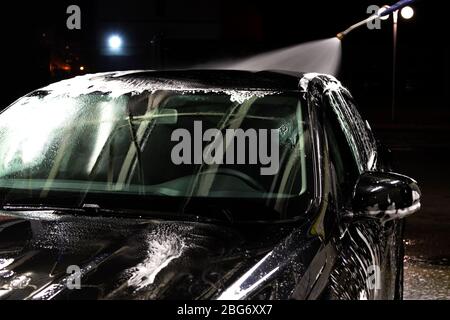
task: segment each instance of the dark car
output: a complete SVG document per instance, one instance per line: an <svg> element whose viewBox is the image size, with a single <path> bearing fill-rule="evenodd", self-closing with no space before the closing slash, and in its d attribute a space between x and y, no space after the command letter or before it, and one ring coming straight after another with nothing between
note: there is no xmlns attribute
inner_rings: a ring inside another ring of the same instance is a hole
<svg viewBox="0 0 450 320"><path fill-rule="evenodd" d="M82 76L56 83L25 96L0 114L0 298L7 299L369 299L401 299L403 278L403 218L420 209L420 191L416 182L405 176L392 173L389 152L376 141L367 122L362 119L349 92L333 77L316 74L298 74L270 71L261 72L184 70L120 72Z"/></svg>

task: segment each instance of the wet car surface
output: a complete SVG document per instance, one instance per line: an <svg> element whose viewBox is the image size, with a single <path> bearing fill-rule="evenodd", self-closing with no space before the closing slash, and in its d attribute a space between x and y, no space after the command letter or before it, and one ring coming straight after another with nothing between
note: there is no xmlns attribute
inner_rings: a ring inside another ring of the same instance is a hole
<svg viewBox="0 0 450 320"><path fill-rule="evenodd" d="M403 286L403 219L420 210L420 189L413 179L392 172L388 155L375 139L367 122L362 119L349 92L333 77L316 74L289 74L277 72L196 71L114 73L84 76L62 82L34 92L18 103L19 117L13 107L3 115L4 124L2 149L6 149L1 182L3 210L0 217L0 297L8 299L353 299L401 299ZM254 168L242 172L233 167L220 168L200 163L198 171L171 164L166 140L172 130L180 126L187 128L200 116L212 123L219 117L220 128L239 126L280 128L284 159L280 176L258 180ZM66 124L57 122L52 134L52 143L21 135L18 144L8 121L33 112L50 120L45 114L46 108L63 113L59 117L74 117ZM73 290L68 284L76 281L69 271L74 269L81 286ZM157 147L158 157L144 148L153 144ZM208 103L212 111L197 110L198 105ZM100 143L92 144L87 134L93 134Z"/></svg>
<svg viewBox="0 0 450 320"><path fill-rule="evenodd" d="M273 245L283 237L283 231L266 228L247 236L235 229L196 223L121 218L69 216L60 212L45 214L19 213L1 216L2 226L0 237L0 249L3 257L0 261L0 297L11 299L21 299L42 300L55 298L62 299L174 299L211 298L217 291L216 285L229 282L239 274L239 270L247 267L266 254ZM67 268L72 265L78 265L83 278L82 290L67 290L68 277Z"/></svg>

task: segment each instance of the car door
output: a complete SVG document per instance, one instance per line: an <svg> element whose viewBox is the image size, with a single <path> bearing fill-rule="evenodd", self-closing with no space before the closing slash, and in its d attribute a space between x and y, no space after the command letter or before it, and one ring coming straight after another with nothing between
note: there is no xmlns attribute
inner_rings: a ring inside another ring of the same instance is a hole
<svg viewBox="0 0 450 320"><path fill-rule="evenodd" d="M390 241L392 237L394 226L388 224L384 225L375 220L348 220L344 218L351 207L351 203L354 187L359 175L366 171L376 170L377 166L376 144L367 123L361 117L353 102L349 93L345 89L327 90L324 99L326 114L325 124L330 158L331 173L334 178L336 203L338 207L340 231L339 238L336 242L338 256L335 267L330 276L330 285L332 297L343 299L386 299L393 298L393 281L391 266L393 262Z"/></svg>

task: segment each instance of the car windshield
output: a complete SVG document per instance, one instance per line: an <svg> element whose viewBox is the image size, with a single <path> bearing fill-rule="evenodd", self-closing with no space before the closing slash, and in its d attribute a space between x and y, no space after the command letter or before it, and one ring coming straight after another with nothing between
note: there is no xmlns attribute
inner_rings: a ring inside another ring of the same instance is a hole
<svg viewBox="0 0 450 320"><path fill-rule="evenodd" d="M0 186L4 204L24 203L46 205L67 201L79 204L103 199L121 199L121 208L132 207L133 199L153 199L148 202L142 201L148 210L163 210L162 199L176 203L178 208L185 208L190 200L228 200L257 201L283 215L289 206L290 199L298 199L309 192L310 147L306 109L298 93L235 91L234 96L227 91L213 90L209 92L169 90L154 90L117 95L99 92L76 95L53 95L46 91L38 91L19 100L0 115Z"/></svg>

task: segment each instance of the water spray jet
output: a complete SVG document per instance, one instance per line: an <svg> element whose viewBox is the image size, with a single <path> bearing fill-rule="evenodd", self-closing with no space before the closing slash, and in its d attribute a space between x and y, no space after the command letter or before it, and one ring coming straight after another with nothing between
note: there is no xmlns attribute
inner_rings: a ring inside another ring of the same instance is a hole
<svg viewBox="0 0 450 320"><path fill-rule="evenodd" d="M242 59L203 64L195 67L206 69L226 69L256 71L269 70L282 70L302 72L316 72L337 75L340 67L341 55L341 41L348 33L372 20L386 16L395 11L401 9L414 2L416 0L402 0L390 7L386 6L376 14L354 25L332 38L314 41L255 55L251 57Z"/></svg>
<svg viewBox="0 0 450 320"><path fill-rule="evenodd" d="M224 69L253 71L272 70L283 70L297 72L312 72L329 74L333 75L337 75L340 66L341 56L341 47L342 43L335 37L313 41L275 50L270 52L262 53L246 58L220 62L215 62L198 66L196 68L209 69Z"/></svg>

